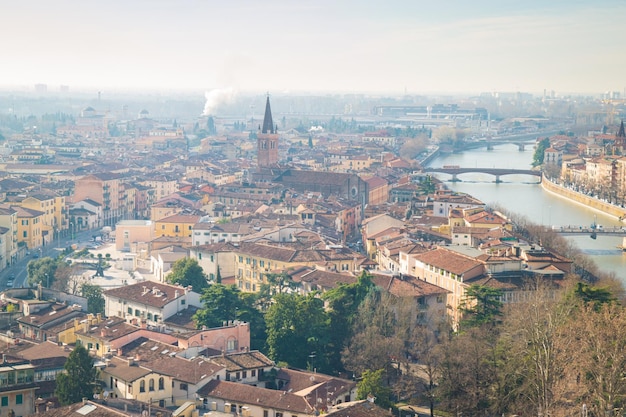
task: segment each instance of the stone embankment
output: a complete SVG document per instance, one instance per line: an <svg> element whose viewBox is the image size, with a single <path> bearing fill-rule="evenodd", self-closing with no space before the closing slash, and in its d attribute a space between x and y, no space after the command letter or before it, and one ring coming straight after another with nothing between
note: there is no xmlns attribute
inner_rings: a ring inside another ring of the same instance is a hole
<svg viewBox="0 0 626 417"><path fill-rule="evenodd" d="M626 208L615 205L562 186L554 182L550 181L547 177L543 176L541 184L545 190L566 198L574 202L615 217L621 221L626 219Z"/></svg>

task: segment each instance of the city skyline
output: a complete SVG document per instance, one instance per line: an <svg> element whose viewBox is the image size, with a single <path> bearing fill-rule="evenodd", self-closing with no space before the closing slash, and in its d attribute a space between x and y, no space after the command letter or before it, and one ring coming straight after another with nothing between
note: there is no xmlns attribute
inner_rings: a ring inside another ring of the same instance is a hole
<svg viewBox="0 0 626 417"><path fill-rule="evenodd" d="M66 84L74 92L82 89L113 90L211 91L215 89L233 91L380 93L472 93L496 91L579 93L623 92L626 85L622 72L626 59L619 49L626 37L621 27L626 5L617 0L585 1L520 2L487 0L468 2L454 1L441 5L430 2L393 0L380 5L352 1L336 2L236 1L227 3L191 1L78 2L74 0L5 2L0 20L0 34L5 40L2 88L33 88L35 83L47 84L51 92Z"/></svg>

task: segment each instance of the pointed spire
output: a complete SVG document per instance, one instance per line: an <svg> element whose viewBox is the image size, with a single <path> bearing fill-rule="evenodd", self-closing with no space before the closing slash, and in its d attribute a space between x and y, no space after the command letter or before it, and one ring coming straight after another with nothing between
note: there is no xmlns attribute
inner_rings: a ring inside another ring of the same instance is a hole
<svg viewBox="0 0 626 417"><path fill-rule="evenodd" d="M621 123L617 136L622 138L626 137L626 134L624 126L624 122L622 119Z"/></svg>
<svg viewBox="0 0 626 417"><path fill-rule="evenodd" d="M262 132L260 132L264 134L267 133L275 134L274 128L271 111L269 98L269 94L268 92L267 96L265 112L263 123Z"/></svg>

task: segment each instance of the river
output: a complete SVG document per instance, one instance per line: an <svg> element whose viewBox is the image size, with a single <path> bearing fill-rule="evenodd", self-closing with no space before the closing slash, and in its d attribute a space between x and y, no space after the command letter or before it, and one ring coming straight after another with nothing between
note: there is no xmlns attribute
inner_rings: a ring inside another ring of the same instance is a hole
<svg viewBox="0 0 626 417"><path fill-rule="evenodd" d="M487 174L469 173L459 175L459 182L452 182L449 174L436 174L450 189L470 194L488 204L498 205L524 216L534 223L550 226L589 226L593 223L606 227L626 225L615 218L573 202L544 190L537 182L537 177L522 175L513 175L501 176L501 183L495 183L495 177ZM534 153L533 144L529 142L522 151L515 144L503 144L494 146L492 150L479 148L451 154L441 154L429 163L428 167L439 168L445 165L457 165L461 167L482 168L501 168L530 169ZM604 236L599 234L595 240L588 235L566 235L566 238L574 242L583 252L591 257L603 271L612 272L626 285L626 254L616 247L622 243L622 236Z"/></svg>

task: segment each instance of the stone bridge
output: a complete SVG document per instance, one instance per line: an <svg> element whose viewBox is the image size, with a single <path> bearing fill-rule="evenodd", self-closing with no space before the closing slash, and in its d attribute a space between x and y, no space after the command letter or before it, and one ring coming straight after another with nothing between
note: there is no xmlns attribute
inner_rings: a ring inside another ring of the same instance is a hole
<svg viewBox="0 0 626 417"><path fill-rule="evenodd" d="M473 168L451 167L444 167L442 168L426 168L424 172L441 173L452 175L452 181L462 181L458 179L458 175L466 173L480 173L489 174L495 176L495 182L500 184L501 180L500 177L506 175L513 175L517 174L528 175L539 177L541 183L541 171L535 170L510 169L490 168Z"/></svg>

